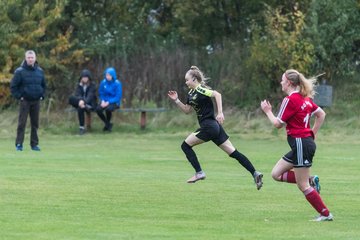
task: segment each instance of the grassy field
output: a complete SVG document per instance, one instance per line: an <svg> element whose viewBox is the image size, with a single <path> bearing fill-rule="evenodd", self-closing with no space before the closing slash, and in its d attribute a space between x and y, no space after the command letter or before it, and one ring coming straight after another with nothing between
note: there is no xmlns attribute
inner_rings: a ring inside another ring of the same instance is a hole
<svg viewBox="0 0 360 240"><path fill-rule="evenodd" d="M264 173L264 188L257 192L251 176L234 160L228 157L211 143L196 147L200 161L207 174L207 180L194 184L186 184L186 179L194 173L179 147L187 132L171 133L151 132L121 133L121 129L114 128L115 132L108 134L97 132L78 137L72 130L62 134L52 134L42 131L40 136L42 152L34 152L29 149L27 133L24 152L15 152L13 136L4 130L0 140L0 239L186 239L359 239L360 233L358 226L360 200L359 175L360 163L357 158L360 154L358 139L338 139L328 136L320 136L313 172L320 175L322 186L321 195L335 217L335 221L319 223L309 222L316 214L295 185L274 182L270 177L272 166L288 148L283 136L230 133L232 142L252 160L257 169Z"/></svg>

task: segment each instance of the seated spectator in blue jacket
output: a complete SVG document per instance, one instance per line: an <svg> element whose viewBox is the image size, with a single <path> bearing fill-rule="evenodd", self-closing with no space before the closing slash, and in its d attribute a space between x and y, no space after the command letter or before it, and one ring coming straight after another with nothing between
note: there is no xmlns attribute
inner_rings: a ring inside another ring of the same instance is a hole
<svg viewBox="0 0 360 240"><path fill-rule="evenodd" d="M69 97L69 104L76 108L78 113L79 125L79 134L81 135L85 133L85 125L84 127L85 119L85 113L90 114L90 112L96 108L96 104L97 100L96 95L96 87L92 80L91 74L89 70L85 69L80 74L79 82L76 87L74 95Z"/></svg>
<svg viewBox="0 0 360 240"><path fill-rule="evenodd" d="M111 67L106 69L104 73L105 77L101 82L99 88L99 93L100 103L96 110L98 115L105 125L102 131L111 131L113 125L111 122L112 112L120 107L120 104L122 96L122 86L121 82L117 79L116 72L114 68ZM105 110L105 115L103 114Z"/></svg>

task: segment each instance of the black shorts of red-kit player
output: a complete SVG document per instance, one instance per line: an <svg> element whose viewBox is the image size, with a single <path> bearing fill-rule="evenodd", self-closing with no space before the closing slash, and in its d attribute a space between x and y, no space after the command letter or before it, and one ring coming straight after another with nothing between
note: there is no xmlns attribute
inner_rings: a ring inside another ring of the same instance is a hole
<svg viewBox="0 0 360 240"><path fill-rule="evenodd" d="M197 172L198 172L202 171L201 167L196 155L191 146L190 146L184 141L181 146L181 148L185 154L188 160L191 164L195 170Z"/></svg>
<svg viewBox="0 0 360 240"><path fill-rule="evenodd" d="M287 138L289 146L291 147L291 151L284 155L283 159L288 162L292 163L294 166L294 168L298 168L305 167L307 168L312 166L312 163L313 159L316 149L316 145L314 141L313 137L299 138L295 138L291 136L288 136Z"/></svg>

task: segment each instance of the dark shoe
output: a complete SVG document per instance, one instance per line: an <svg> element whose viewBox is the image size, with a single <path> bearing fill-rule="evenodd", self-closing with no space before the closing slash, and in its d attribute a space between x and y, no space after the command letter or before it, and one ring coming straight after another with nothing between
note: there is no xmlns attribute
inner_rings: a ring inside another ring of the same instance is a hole
<svg viewBox="0 0 360 240"><path fill-rule="evenodd" d="M37 144L36 146L32 146L31 149L34 151L40 151L40 148Z"/></svg>
<svg viewBox="0 0 360 240"><path fill-rule="evenodd" d="M111 123L109 123L105 125L103 129L103 131L106 131L111 132L112 130L113 124Z"/></svg>
<svg viewBox="0 0 360 240"><path fill-rule="evenodd" d="M22 144L16 144L16 151L23 151L23 147Z"/></svg>
<svg viewBox="0 0 360 240"><path fill-rule="evenodd" d="M84 128L80 128L79 131L79 135L84 135L85 133L85 129Z"/></svg>
<svg viewBox="0 0 360 240"><path fill-rule="evenodd" d="M112 130L113 124L111 123L109 123L107 127L109 132L113 131Z"/></svg>

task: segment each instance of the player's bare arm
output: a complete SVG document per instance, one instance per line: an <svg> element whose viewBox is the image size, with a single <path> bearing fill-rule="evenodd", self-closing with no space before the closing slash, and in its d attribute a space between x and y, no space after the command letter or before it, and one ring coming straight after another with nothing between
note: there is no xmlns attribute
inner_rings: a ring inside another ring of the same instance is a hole
<svg viewBox="0 0 360 240"><path fill-rule="evenodd" d="M276 118L272 111L272 107L269 101L268 100L265 100L261 101L261 108L267 116L272 124L277 128L279 128L283 127L283 124L278 120L280 119Z"/></svg>
<svg viewBox="0 0 360 240"><path fill-rule="evenodd" d="M217 108L217 113L216 120L220 123L218 124L223 124L224 120L224 116L222 108L222 97L220 93L214 90L211 97L214 97L216 102Z"/></svg>
<svg viewBox="0 0 360 240"><path fill-rule="evenodd" d="M315 119L314 124L312 130L314 134L315 135L316 135L323 123L325 119L326 113L320 108L318 108L314 113Z"/></svg>
<svg viewBox="0 0 360 240"><path fill-rule="evenodd" d="M170 90L169 92L168 90L168 95L170 99L174 101L177 105L185 114L189 114L190 113L192 108L190 107L192 106L182 103L181 101L178 97L178 95L176 91Z"/></svg>

